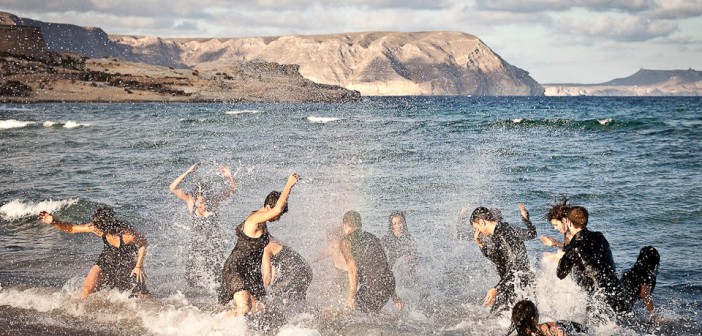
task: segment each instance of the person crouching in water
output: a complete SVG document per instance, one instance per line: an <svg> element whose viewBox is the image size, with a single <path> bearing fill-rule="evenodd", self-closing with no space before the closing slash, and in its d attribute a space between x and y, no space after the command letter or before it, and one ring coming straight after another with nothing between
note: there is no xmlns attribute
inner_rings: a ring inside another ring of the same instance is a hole
<svg viewBox="0 0 702 336"><path fill-rule="evenodd" d="M416 241L408 231L405 216L402 211L393 211L389 217L388 233L381 239L382 244L386 251L389 265L391 269L396 266L396 264L399 260L403 260L403 264L407 265L407 271L408 283L412 284L416 283L417 246Z"/></svg>
<svg viewBox="0 0 702 336"><path fill-rule="evenodd" d="M62 231L73 234L78 233L92 233L100 237L104 244L103 250L95 264L90 270L85 280L81 296L83 300L90 294L102 288L115 288L122 291L131 289L133 296L145 296L149 294L145 284L146 274L143 269L143 265L147 247L147 241L145 237L130 225L117 219L114 210L108 206L97 209L92 217L92 222L84 224L72 224L55 220L53 214L43 211L39 214L39 218L44 224L49 224ZM136 287L133 282L132 277L136 282Z"/></svg>
<svg viewBox="0 0 702 336"><path fill-rule="evenodd" d="M654 302L652 297L652 293L656 285L660 256L658 251L653 246L646 246L640 250L640 253L634 266L623 273L621 280L624 290L624 303L627 311L631 311L636 301L640 299L642 301L650 315L652 322L659 324L663 321L655 310Z"/></svg>
<svg viewBox="0 0 702 336"><path fill-rule="evenodd" d="M626 308L622 302L623 294L623 289L616 273L616 268L609 243L602 233L588 230L587 226L589 214L583 206L570 206L563 213L563 217L558 219L563 223L572 237L570 241L563 250L557 252L556 257L559 258L557 270L557 277L562 280L572 272L575 282L593 298L605 302L617 314L625 312ZM593 307L590 303L587 310L591 312Z"/></svg>
<svg viewBox="0 0 702 336"><path fill-rule="evenodd" d="M270 295L281 300L286 305L305 301L307 290L313 278L312 269L305 259L297 252L271 237L269 243L264 250L262 261L262 273L265 286L270 286Z"/></svg>
<svg viewBox="0 0 702 336"><path fill-rule="evenodd" d="M536 229L529 219L528 213L523 205L519 203L522 219L529 229L524 230L501 221L495 211L484 207L477 207L471 215L470 221L475 230L474 239L484 256L496 265L500 281L488 291L483 304L491 307L491 313L496 313L509 308L516 300L516 287L523 288L530 287L533 282L533 275L529 267L529 261L524 241L536 238ZM490 242L484 242L482 237L488 237Z"/></svg>
<svg viewBox="0 0 702 336"><path fill-rule="evenodd" d="M348 267L348 279L349 283L346 304L348 308L357 309L363 312L379 312L389 299L393 300L398 310L402 310L405 304L397 295L395 289L395 278L388 264L387 258L379 239L372 234L362 230L361 215L355 211L349 211L343 216L342 227L346 236L340 241L340 248Z"/></svg>
<svg viewBox="0 0 702 336"><path fill-rule="evenodd" d="M515 330L518 336L565 336L569 333L588 333L588 328L576 322L566 321L548 322L539 324L539 313L537 307L532 301L527 300L523 300L516 303L512 309L511 326L507 336L511 335Z"/></svg>
<svg viewBox="0 0 702 336"><path fill-rule="evenodd" d="M265 294L262 272L262 260L265 248L270 241L267 223L278 221L288 208L287 201L293 187L301 177L294 172L289 178L282 192L272 191L265 199L263 207L251 213L244 222L236 226L237 243L224 264L222 272L218 300L220 304L224 305L234 300L235 308L229 315L236 316L247 314L253 309L258 312L264 308L259 305L259 301Z"/></svg>

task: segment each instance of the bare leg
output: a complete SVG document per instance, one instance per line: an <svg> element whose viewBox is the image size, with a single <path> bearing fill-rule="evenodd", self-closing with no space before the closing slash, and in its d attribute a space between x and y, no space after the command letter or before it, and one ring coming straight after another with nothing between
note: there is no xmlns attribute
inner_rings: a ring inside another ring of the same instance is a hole
<svg viewBox="0 0 702 336"><path fill-rule="evenodd" d="M95 264L90 270L85 280L82 292L81 298L86 299L88 295L94 292L99 284L102 276L101 268Z"/></svg>
<svg viewBox="0 0 702 336"><path fill-rule="evenodd" d="M233 317L240 316L244 315L251 311L252 305L252 300L255 301L250 293L246 290L242 290L235 293L233 297L235 304L235 309L228 313L228 315Z"/></svg>

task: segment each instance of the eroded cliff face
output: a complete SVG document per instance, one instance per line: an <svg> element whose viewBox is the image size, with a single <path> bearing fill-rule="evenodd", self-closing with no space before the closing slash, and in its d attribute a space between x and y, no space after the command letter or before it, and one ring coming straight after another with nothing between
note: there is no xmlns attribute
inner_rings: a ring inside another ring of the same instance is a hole
<svg viewBox="0 0 702 336"><path fill-rule="evenodd" d="M523 70L509 64L475 36L458 32L432 32L410 33L388 32L371 32L313 36L260 37L229 39L162 39L150 37L111 36L112 41L130 47L132 53L142 61L146 60L174 66L181 64L192 66L205 63L212 65L254 60L299 65L301 74L306 78L318 83L336 85L359 91L365 95L483 95L487 96L510 95L543 95L544 89Z"/></svg>

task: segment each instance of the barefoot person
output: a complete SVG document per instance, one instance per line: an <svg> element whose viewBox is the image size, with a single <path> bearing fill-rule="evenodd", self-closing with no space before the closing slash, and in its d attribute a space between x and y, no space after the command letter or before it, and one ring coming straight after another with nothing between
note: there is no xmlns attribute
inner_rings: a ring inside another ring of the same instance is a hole
<svg viewBox="0 0 702 336"><path fill-rule="evenodd" d="M244 222L236 227L237 243L225 263L222 271L219 298L220 304L226 304L233 299L236 307L230 314L234 316L245 315L253 309L259 310L258 301L266 294L261 270L264 251L270 240L266 223L278 221L288 208L287 203L290 192L299 179L299 175L292 173L289 178L282 192L273 191L266 197L263 207L251 213Z"/></svg>
<svg viewBox="0 0 702 336"><path fill-rule="evenodd" d="M511 225L500 220L501 216L497 210L483 207L476 208L471 215L470 221L475 230L474 239L484 256L496 265L500 280L496 285L487 292L484 302L485 306L491 306L491 312L497 312L510 308L516 299L515 289L529 287L533 281L533 275L529 268L529 261L524 240L529 240L536 237L536 229L530 220L526 208L520 202L519 206L522 219L527 226L526 230ZM484 237L488 237L489 241L484 241Z"/></svg>
<svg viewBox="0 0 702 336"><path fill-rule="evenodd" d="M651 246L646 246L640 250L640 253L634 266L622 274L621 282L624 288L624 302L627 310L631 310L636 302L640 299L646 308L650 315L652 322L659 324L663 321L656 312L652 294L656 285L660 256L657 250Z"/></svg>
<svg viewBox="0 0 702 336"><path fill-rule="evenodd" d="M270 295L283 301L284 304L290 304L305 301L307 290L312 280L313 276L312 270L310 266L307 262L300 254L271 237L268 245L264 250L262 262L262 273L265 286L270 286Z"/></svg>
<svg viewBox="0 0 702 336"><path fill-rule="evenodd" d="M361 215L355 211L349 211L343 216L342 227L346 236L341 240L340 247L347 264L349 285L346 303L347 307L365 312L378 313L389 299L393 300L398 310L402 310L404 306L403 302L397 295L395 291L395 278L388 264L387 259L379 239L372 234L362 230Z"/></svg>
<svg viewBox="0 0 702 336"><path fill-rule="evenodd" d="M95 264L90 270L85 280L81 296L84 300L90 294L102 288L116 288L120 290L133 290L132 295L149 295L145 285L146 275L143 269L143 264L147 246L146 238L130 225L117 219L113 210L108 207L97 208L92 218L92 222L78 225L57 221L51 213L41 212L38 217L43 223L51 225L59 230L73 234L78 233L92 233L100 237L104 244L103 250ZM136 280L137 286L132 289L132 276Z"/></svg>
<svg viewBox="0 0 702 336"><path fill-rule="evenodd" d="M191 218L192 228L189 241L186 264L186 280L191 287L204 286L207 279L215 280L221 268L224 251L223 242L219 224L217 211L220 203L232 194L236 188L230 169L222 164L219 169L220 173L228 182L229 186L222 194L215 195L203 184L199 184L191 193L187 193L179 187L186 177L198 169L200 163L200 162L194 164L172 182L169 188L172 193L186 203Z"/></svg>

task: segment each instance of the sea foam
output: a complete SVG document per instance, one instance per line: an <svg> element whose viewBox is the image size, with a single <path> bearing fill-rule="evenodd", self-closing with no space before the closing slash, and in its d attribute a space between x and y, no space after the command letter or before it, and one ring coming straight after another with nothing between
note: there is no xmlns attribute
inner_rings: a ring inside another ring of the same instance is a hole
<svg viewBox="0 0 702 336"><path fill-rule="evenodd" d="M29 201L25 203L20 200L16 199L0 206L0 218L7 221L11 221L30 216L36 215L42 211L53 212L72 205L78 202L78 199L61 200L57 201L51 200L42 201L37 203L29 202Z"/></svg>
<svg viewBox="0 0 702 336"><path fill-rule="evenodd" d="M255 114L263 112L264 111L258 110L233 110L231 111L227 111L226 114L231 115L252 114Z"/></svg>
<svg viewBox="0 0 702 336"><path fill-rule="evenodd" d="M27 127L25 126L36 124L36 122L30 121L23 121L12 119L8 119L10 120L0 120L0 129L5 129L20 128Z"/></svg>
<svg viewBox="0 0 702 336"><path fill-rule="evenodd" d="M341 118L329 117L322 117L310 116L306 118L308 119L307 120L312 123L326 123L343 120Z"/></svg>
<svg viewBox="0 0 702 336"><path fill-rule="evenodd" d="M612 118L608 118L604 119L599 119L597 120L600 125L606 125L610 124L613 120Z"/></svg>

